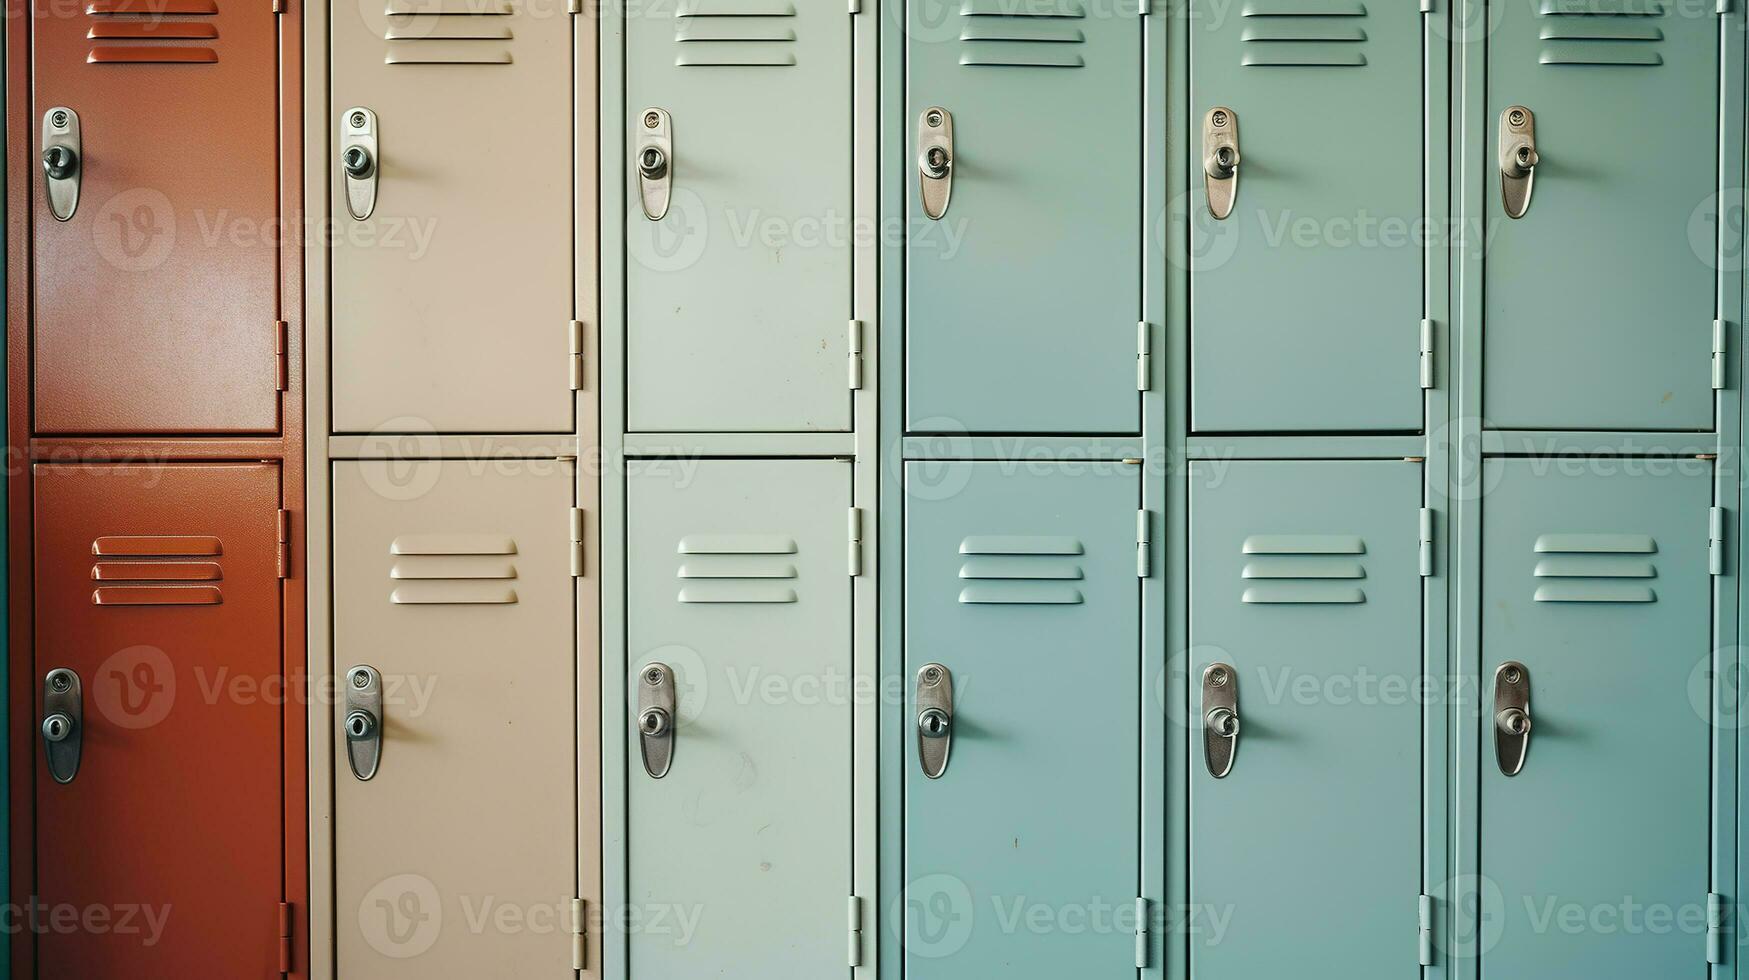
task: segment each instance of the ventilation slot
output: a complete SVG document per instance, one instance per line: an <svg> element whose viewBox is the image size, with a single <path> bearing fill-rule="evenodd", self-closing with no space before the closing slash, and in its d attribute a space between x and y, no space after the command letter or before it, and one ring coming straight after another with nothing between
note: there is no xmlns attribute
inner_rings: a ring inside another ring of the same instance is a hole
<svg viewBox="0 0 1749 980"><path fill-rule="evenodd" d="M224 577L218 558L222 553L222 543L214 536L105 536L94 540L90 553L99 560L92 562L90 577L99 584L91 595L95 606L187 605L216 605L224 601L219 584Z"/></svg>
<svg viewBox="0 0 1749 980"><path fill-rule="evenodd" d="M1249 604L1356 604L1365 602L1365 592L1356 583L1367 577L1362 557L1367 551L1361 537L1341 535L1257 535L1246 538L1241 551L1246 558L1240 575L1245 584L1240 601Z"/></svg>
<svg viewBox="0 0 1749 980"><path fill-rule="evenodd" d="M1364 48L1367 36L1364 26L1367 11L1363 4L1328 0L1310 3L1289 2L1252 2L1243 8L1242 49L1241 64L1246 67L1361 67L1367 64Z"/></svg>
<svg viewBox="0 0 1749 980"><path fill-rule="evenodd" d="M676 12L675 40L677 45L675 65L683 67L786 67L797 65L795 51L797 36L794 27L796 12L793 4L776 0L683 0Z"/></svg>
<svg viewBox="0 0 1749 980"><path fill-rule="evenodd" d="M385 9L387 24L383 37L389 46L383 62L388 65L503 65L512 63L510 44L514 36L508 20L514 9L505 0L392 0Z"/></svg>
<svg viewBox="0 0 1749 980"><path fill-rule="evenodd" d="M390 545L391 566L389 576L392 583L391 602L397 605L473 605L514 604L519 601L512 582L518 577L514 557L519 552L514 538L489 534L422 534L397 537Z"/></svg>
<svg viewBox="0 0 1749 980"><path fill-rule="evenodd" d="M1539 62L1544 65L1569 66L1616 66L1637 67L1658 66L1664 62L1657 46L1664 36L1657 20L1665 14L1664 5L1643 0L1542 0L1539 10L1541 17Z"/></svg>
<svg viewBox="0 0 1749 980"><path fill-rule="evenodd" d="M219 61L215 42L219 36L217 28L210 20L181 18L213 18L219 13L215 0L94 0L84 8L91 20L86 39L97 42L88 49L87 64L213 64Z"/></svg>
<svg viewBox="0 0 1749 980"><path fill-rule="evenodd" d="M1656 566L1651 557L1658 551L1654 539L1641 535L1592 534L1548 534L1536 539L1534 550L1538 557L1533 574L1538 581L1534 597L1537 602L1647 603L1656 601L1655 591L1646 582L1657 577Z"/></svg>
<svg viewBox="0 0 1749 980"><path fill-rule="evenodd" d="M799 601L794 588L799 576L796 564L797 544L791 537L772 534L706 534L688 536L680 541L676 551L682 558L676 576L683 582L677 597L684 604L787 604Z"/></svg>
<svg viewBox="0 0 1749 980"><path fill-rule="evenodd" d="M1084 68L1083 47L1086 37L1078 22L1086 18L1082 4L1073 0L965 0L961 10L962 19L960 65L972 67Z"/></svg>
<svg viewBox="0 0 1749 980"><path fill-rule="evenodd" d="M1084 596L1080 586L1085 574L1080 559L1084 552L1083 543L1068 536L970 536L961 542L958 553L964 557L958 576L964 583L957 600L964 604L1062 605L1084 603Z"/></svg>

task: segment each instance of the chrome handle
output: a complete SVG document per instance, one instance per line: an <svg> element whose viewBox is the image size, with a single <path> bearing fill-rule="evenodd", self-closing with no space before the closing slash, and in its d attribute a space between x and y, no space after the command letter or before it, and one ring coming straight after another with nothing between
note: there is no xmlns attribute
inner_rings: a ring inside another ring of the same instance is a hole
<svg viewBox="0 0 1749 980"><path fill-rule="evenodd" d="M650 663L639 671L637 724L643 765L649 777L659 779L665 776L671 767L674 755L675 721L677 710L677 694L673 670L666 664Z"/></svg>
<svg viewBox="0 0 1749 980"><path fill-rule="evenodd" d="M341 125L341 158L348 212L356 221L370 218L377 203L380 155L377 117L371 109L355 106L343 113Z"/></svg>
<svg viewBox="0 0 1749 980"><path fill-rule="evenodd" d="M1495 737L1497 761L1502 773L1509 777L1518 775L1525 765L1532 731L1530 674L1522 663L1509 661L1500 665L1495 674Z"/></svg>
<svg viewBox="0 0 1749 980"><path fill-rule="evenodd" d="M651 107L642 113L637 137L635 155L641 205L646 218L652 221L661 221L670 209L673 187L673 121L667 110Z"/></svg>
<svg viewBox="0 0 1749 980"><path fill-rule="evenodd" d="M947 667L931 662L920 668L916 676L915 698L917 707L918 755L925 777L939 780L946 771L951 751L953 728L953 677Z"/></svg>
<svg viewBox="0 0 1749 980"><path fill-rule="evenodd" d="M1240 728L1238 708L1237 674L1229 664L1215 663L1208 666L1203 673L1202 688L1204 711L1204 734L1205 764L1211 776L1217 779L1225 778L1231 771L1234 764Z"/></svg>
<svg viewBox="0 0 1749 980"><path fill-rule="evenodd" d="M50 211L58 221L71 220L78 204L82 174L82 138L80 121L77 113L66 107L53 107L44 112L41 130L42 159Z"/></svg>
<svg viewBox="0 0 1749 980"><path fill-rule="evenodd" d="M83 724L82 684L79 674L66 668L54 668L44 676L41 729L48 773L58 784L69 784L75 777L81 764Z"/></svg>
<svg viewBox="0 0 1749 980"><path fill-rule="evenodd" d="M343 725L350 768L357 779L367 781L376 776L382 756L383 710L381 674L373 667L358 664L347 671L345 702L346 713Z"/></svg>
<svg viewBox="0 0 1749 980"><path fill-rule="evenodd" d="M951 197L954 159L954 141L953 118L950 112L940 107L929 107L920 115L917 139L921 197L924 213L930 220L940 220L947 211Z"/></svg>
<svg viewBox="0 0 1749 980"><path fill-rule="evenodd" d="M1521 218L1528 212L1534 187L1535 170L1541 158L1536 145L1534 113L1529 108L1514 105L1503 110L1500 121L1499 146L1503 204L1508 217L1515 219Z"/></svg>
<svg viewBox="0 0 1749 980"><path fill-rule="evenodd" d="M1228 107L1217 106L1210 109L1205 115L1203 127L1205 186L1209 211L1215 219L1226 219L1235 207L1238 184L1240 159L1238 124L1236 113Z"/></svg>

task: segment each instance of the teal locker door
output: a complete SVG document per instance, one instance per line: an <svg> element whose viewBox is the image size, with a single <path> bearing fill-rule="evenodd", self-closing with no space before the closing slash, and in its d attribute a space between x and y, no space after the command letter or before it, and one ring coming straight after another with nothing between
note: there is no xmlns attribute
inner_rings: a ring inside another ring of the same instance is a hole
<svg viewBox="0 0 1749 980"><path fill-rule="evenodd" d="M852 398L847 381L852 305L852 18L845 5L805 0L653 0L628 9L626 21L626 126L627 426L634 431L848 431ZM667 209L656 221L645 211L638 160L653 109L667 113L670 142Z"/></svg>
<svg viewBox="0 0 1749 980"><path fill-rule="evenodd" d="M1424 16L1412 0L1249 0L1241 5L1195 0L1195 20L1190 24L1193 160L1188 218L1190 229L1193 425L1199 432L1417 430L1423 425L1420 361L1424 273ZM1205 122L1216 109L1227 112L1226 131L1237 130L1237 176L1211 186L1203 160L1215 142L1204 136ZM1217 220L1209 202L1231 191L1231 212Z"/></svg>
<svg viewBox="0 0 1749 980"><path fill-rule="evenodd" d="M1557 466L1546 460L1490 459L1485 465L1490 493L1483 499L1480 849L1482 975L1491 978L1578 977L1601 980L1706 976L1705 908L1709 885L1710 740L1708 691L1690 689L1711 655L1711 592L1708 550L1711 467L1694 460L1643 460L1639 469ZM1507 663L1519 664L1529 695L1529 748L1518 775L1505 776L1499 757L1496 676Z"/></svg>
<svg viewBox="0 0 1749 980"><path fill-rule="evenodd" d="M908 465L905 559L906 706L904 973L909 980L1128 978L1135 977L1135 906L1140 878L1139 811L1141 664L1136 528L1141 486L1139 466L1097 472L1084 466L1010 467L986 462ZM947 669L954 692L947 766L937 779L925 775L920 755L918 679L931 663Z"/></svg>
<svg viewBox="0 0 1749 980"><path fill-rule="evenodd" d="M1711 8L1657 0L1496 0L1489 9L1484 230L1484 415L1497 428L1710 430L1713 421L1710 361L1715 301L1717 223L1706 215L1718 192L1720 19ZM1504 180L1500 157L1501 119L1517 107L1529 110L1537 161L1524 182ZM1517 220L1507 213L1509 183L1528 184L1528 207Z"/></svg>
<svg viewBox="0 0 1749 980"><path fill-rule="evenodd" d="M1136 352L1143 262L1142 167L1143 22L1134 5L1078 0L909 0L907 7L907 168L901 177L907 189L906 417L909 430L926 432L1123 433L1140 431ZM952 114L951 193L939 220L924 210L918 128L932 107Z"/></svg>
<svg viewBox="0 0 1749 980"><path fill-rule="evenodd" d="M851 750L851 580L847 572L847 515L851 499L851 465L835 460L720 460L637 463L628 480L628 665L635 727L639 681L653 663L672 670L677 691L671 765L659 779L647 771L638 728L628 731L628 902L639 923L629 929L629 978L641 980L712 976L742 980L814 980L847 975L846 906L852 893Z"/></svg>
<svg viewBox="0 0 1749 980"><path fill-rule="evenodd" d="M1346 980L1387 980L1418 975L1413 929L1421 884L1422 708L1416 694L1422 674L1420 545L1421 466L1398 461L1197 462L1192 472L1190 513L1191 739L1190 907L1227 919L1191 938L1191 970L1197 980L1251 980L1305 975L1310 964L1339 964ZM1216 739L1235 750L1224 777L1213 776L1204 743L1208 712L1220 698L1202 691L1219 679L1240 721L1236 740Z"/></svg>

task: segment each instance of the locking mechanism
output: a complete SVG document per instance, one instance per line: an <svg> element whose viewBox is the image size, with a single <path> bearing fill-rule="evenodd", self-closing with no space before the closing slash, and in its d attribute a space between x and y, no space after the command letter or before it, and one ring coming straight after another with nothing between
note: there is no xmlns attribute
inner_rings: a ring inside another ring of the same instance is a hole
<svg viewBox="0 0 1749 980"><path fill-rule="evenodd" d="M1495 736L1497 760L1502 773L1508 777L1515 776L1522 771L1527 757L1532 728L1530 709L1531 686L1528 670L1523 664L1508 660L1496 670L1494 703L1495 715Z"/></svg>
<svg viewBox="0 0 1749 980"><path fill-rule="evenodd" d="M1240 159L1237 116L1230 108L1218 106L1209 110L1205 117L1203 130L1204 163L1206 196L1211 215L1217 219L1226 219L1233 210L1236 200Z"/></svg>
<svg viewBox="0 0 1749 980"><path fill-rule="evenodd" d="M82 164L82 148L80 122L77 113L67 107L55 107L46 111L43 117L41 134L42 164L46 179L47 194L51 212L57 220L66 221L71 219L76 210L80 192Z"/></svg>
<svg viewBox="0 0 1749 980"><path fill-rule="evenodd" d="M78 673L66 668L55 668L45 675L42 698L42 716L41 729L48 772L57 783L68 784L75 778L81 761L83 725L82 684Z"/></svg>
<svg viewBox="0 0 1749 980"><path fill-rule="evenodd" d="M638 175L639 192L644 214L651 221L661 221L670 209L673 181L673 123L668 111L658 108L649 108L643 112L638 123L634 162Z"/></svg>
<svg viewBox="0 0 1749 980"><path fill-rule="evenodd" d="M925 777L938 780L945 772L950 757L953 729L953 682L951 672L939 663L929 663L920 668L916 677L916 696L918 740L918 755Z"/></svg>
<svg viewBox="0 0 1749 980"><path fill-rule="evenodd" d="M930 220L940 220L947 211L951 197L954 145L953 119L951 113L940 107L929 107L920 116L917 140L921 195L924 212Z"/></svg>
<svg viewBox="0 0 1749 980"><path fill-rule="evenodd" d="M379 172L379 155L377 117L371 109L355 107L343 113L341 123L340 160L343 171L348 211L355 220L365 220L373 213L376 204Z"/></svg>
<svg viewBox="0 0 1749 980"><path fill-rule="evenodd" d="M1237 700L1237 673L1229 664L1215 662L1204 670L1202 684L1204 723L1205 762L1209 772L1216 779L1224 778L1230 773L1235 761L1240 728Z"/></svg>
<svg viewBox="0 0 1749 980"><path fill-rule="evenodd" d="M1539 155L1536 147L1534 114L1528 108L1514 105L1504 110L1500 122L1499 147L1503 205L1508 216L1514 219L1522 218L1528 211L1534 186L1535 169L1539 161Z"/></svg>
<svg viewBox="0 0 1749 980"><path fill-rule="evenodd" d="M383 716L382 682L379 672L374 667L359 665L348 670L345 685L345 715L343 723L349 762L355 777L360 780L369 780L375 776L381 760Z"/></svg>
<svg viewBox="0 0 1749 980"><path fill-rule="evenodd" d="M650 777L660 779L668 773L673 759L677 704L676 686L673 670L664 663L649 663L640 670L638 685L638 711L635 721L640 739L641 755L646 772Z"/></svg>

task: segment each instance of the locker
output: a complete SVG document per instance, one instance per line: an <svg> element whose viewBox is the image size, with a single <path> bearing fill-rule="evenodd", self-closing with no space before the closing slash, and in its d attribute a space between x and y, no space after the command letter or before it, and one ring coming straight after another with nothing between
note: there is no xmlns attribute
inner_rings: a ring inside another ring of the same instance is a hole
<svg viewBox="0 0 1749 980"><path fill-rule="evenodd" d="M850 335L853 252L852 199L852 18L844 6L791 0L658 0L629 10L626 21L626 316L627 428L632 431L845 431L851 428L847 359L859 348Z"/></svg>
<svg viewBox="0 0 1749 980"><path fill-rule="evenodd" d="M1085 4L1080 0L1048 0L1019 4L993 0L909 0L906 6L906 227L906 427L913 431L1056 433L1139 432L1138 356L1144 241L1143 207L1143 21L1134 4Z"/></svg>
<svg viewBox="0 0 1749 980"><path fill-rule="evenodd" d="M33 3L30 145L43 166L33 167L31 217L35 431L48 434L263 433L279 428L281 374L278 281L281 253L278 117L279 19L268 4L226 0L96 0L71 6Z"/></svg>
<svg viewBox="0 0 1749 980"><path fill-rule="evenodd" d="M592 130L592 106L574 103L574 73L593 73L593 50L577 41L587 29L560 8L498 0L390 0L385 4L332 5L331 305L333 424L336 431L567 432L573 430L572 353L581 349L573 267L575 132Z"/></svg>
<svg viewBox="0 0 1749 980"><path fill-rule="evenodd" d="M104 976L271 976L279 973L280 941L275 912L282 900L282 704L272 684L283 675L278 554L279 472L272 464L38 465L34 469L35 700L43 708L35 752L35 888L50 926L58 909L107 909L115 916L101 928L43 928L36 933L37 977L73 980Z"/></svg>
<svg viewBox="0 0 1749 980"><path fill-rule="evenodd" d="M627 654L633 713L626 758L628 895L628 977L654 980L707 974L728 977L848 977L846 906L852 895L851 600L846 519L851 499L852 466L843 460L710 460L688 467L669 461L636 463L628 476ZM666 711L666 732L658 730L651 708Z"/></svg>
<svg viewBox="0 0 1749 980"><path fill-rule="evenodd" d="M1709 880L1711 729L1706 700L1691 700L1690 679L1712 654L1709 556L1712 467L1693 460L1640 460L1638 468L1552 467L1547 460L1495 458L1485 461L1491 493L1482 501L1482 622L1480 838L1482 973L1492 976L1577 975L1601 979L1699 974L1706 968L1704 930ZM1670 916L1668 928L1657 928L1646 909Z"/></svg>
<svg viewBox="0 0 1749 980"><path fill-rule="evenodd" d="M1226 924L1191 937L1191 973L1205 980L1240 980L1303 973L1307 963L1342 963L1342 975L1359 979L1416 976L1416 947L1404 939L1421 891L1422 744L1420 519L1422 467L1398 461L1245 461L1193 464L1190 486L1190 756L1190 900L1192 909L1227 910ZM1217 712L1225 708L1236 730L1226 735Z"/></svg>
<svg viewBox="0 0 1749 980"><path fill-rule="evenodd" d="M460 459L422 464L439 467L427 493L411 499L378 491L393 484L394 461L344 461L333 463L335 657L344 699L335 710L335 906L338 975L393 980L497 976L570 978L573 974L572 898L578 895L576 626L569 529L575 477L569 462L529 459L478 470Z"/></svg>
<svg viewBox="0 0 1749 980"><path fill-rule="evenodd" d="M1198 23L1190 32L1192 169L1188 223L1190 231L1193 426L1202 432L1416 430L1422 427L1421 350L1424 266L1424 16L1414 3L1362 3L1357 0L1268 0L1233 9L1211 0L1199 0ZM1222 150L1232 153L1229 167L1216 158Z"/></svg>
<svg viewBox="0 0 1749 980"><path fill-rule="evenodd" d="M1719 216L1707 217L1708 202L1719 192L1720 17L1670 4L1607 0L1518 0L1493 5L1488 43L1483 276L1483 410L1490 423L1501 428L1710 430L1713 424L1712 372Z"/></svg>
<svg viewBox="0 0 1749 980"><path fill-rule="evenodd" d="M904 971L915 980L1004 975L1033 978L1135 977L1141 795L1141 608L1137 529L1142 481L1139 466L1117 465L1111 472L1058 463L1017 468L990 462L907 465L907 482L920 479L919 465L956 467L957 495L907 489L905 528L905 622Z"/></svg>

